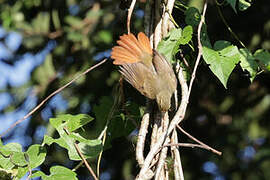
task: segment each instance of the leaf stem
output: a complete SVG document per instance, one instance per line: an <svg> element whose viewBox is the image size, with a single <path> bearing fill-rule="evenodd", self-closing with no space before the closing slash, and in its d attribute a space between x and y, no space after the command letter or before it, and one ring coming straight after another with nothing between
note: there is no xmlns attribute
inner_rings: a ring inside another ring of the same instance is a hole
<svg viewBox="0 0 270 180"><path fill-rule="evenodd" d="M246 47L244 44L232 30L230 26L228 24L223 15L219 6L217 5L216 5L219 15L221 18L223 22L229 31L232 35L241 45L241 47L242 45L245 49Z"/></svg>

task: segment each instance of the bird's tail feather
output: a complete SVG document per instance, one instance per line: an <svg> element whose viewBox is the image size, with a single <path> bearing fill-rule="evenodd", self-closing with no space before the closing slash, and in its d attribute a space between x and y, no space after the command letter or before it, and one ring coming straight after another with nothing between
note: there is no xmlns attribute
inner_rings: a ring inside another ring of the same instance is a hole
<svg viewBox="0 0 270 180"><path fill-rule="evenodd" d="M120 40L117 41L117 42L119 46L112 47L112 51L111 56L114 61L113 63L117 65L121 65L129 63L134 63L142 61L141 57L142 58L145 52L146 53L152 55L152 48L151 48L149 39L143 32L139 32L137 39L132 33L120 36Z"/></svg>

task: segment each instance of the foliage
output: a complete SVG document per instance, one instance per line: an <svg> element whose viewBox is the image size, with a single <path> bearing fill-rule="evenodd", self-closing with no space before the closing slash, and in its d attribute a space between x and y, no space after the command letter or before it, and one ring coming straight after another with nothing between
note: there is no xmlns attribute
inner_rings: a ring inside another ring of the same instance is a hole
<svg viewBox="0 0 270 180"><path fill-rule="evenodd" d="M221 8L225 18L229 23L223 24L213 5L207 12L201 34L203 58L199 67L187 114L183 126L195 136L210 145L222 150L224 156L220 157L201 150L182 149L184 166L186 179L210 179L214 178L241 179L268 179L270 175L268 170L269 164L269 114L270 100L269 95L270 45L269 35L270 31L268 13L270 9L265 2L238 0L228 0L216 5ZM81 159L73 144L77 143L85 158L87 158L91 167L95 170L99 154L103 152L101 164L101 177L105 178L106 172L113 179L132 179L136 172L133 143L137 140L132 135L136 134L135 128L143 113L144 99L126 83L118 83L119 73L109 62L77 81L73 85L61 92L62 101L55 99L46 104L42 110L33 115L27 125L27 130L17 127L0 141L0 179L19 179L32 172L32 177L42 177L42 179L83 179L90 176L84 168L74 169ZM0 81L0 93L8 92L12 99L8 105L0 104L1 124L9 113L22 111L25 113L51 93L91 66L110 54L110 50L120 35L125 32L126 17L125 10L119 10L119 1L58 1L24 0L12 1L2 0L0 7L0 21L5 33L0 34L0 42L9 54L5 56L0 53L0 73L9 67L16 67L24 59L29 60L34 57L33 66L29 72L29 79L21 85L14 86L10 80ZM192 6L193 1L180 1L175 2L173 17L179 27L171 30L158 46L158 51L173 63L180 62L190 77L198 53L197 28L201 18L201 5ZM132 20L132 32L143 31L143 11L145 3L138 1ZM10 34L15 31L23 37L16 49L7 42ZM16 135L32 140L27 142L14 143L12 138ZM244 43L245 47L230 33L228 26L235 32ZM16 78L25 77L16 70ZM39 135L41 128L46 128L46 133ZM21 114L15 114L14 120L20 119ZM36 101L29 101L29 97L36 97ZM106 131L106 138L99 138ZM182 142L189 141L184 136ZM184 65L183 58L189 63Z"/></svg>
<svg viewBox="0 0 270 180"><path fill-rule="evenodd" d="M207 47L203 47L203 57L206 63L210 65L210 68L213 73L217 76L224 86L226 89L227 85L227 83L229 76L237 63L240 61L240 54L236 46L231 46L230 42L224 41L216 41L212 50Z"/></svg>

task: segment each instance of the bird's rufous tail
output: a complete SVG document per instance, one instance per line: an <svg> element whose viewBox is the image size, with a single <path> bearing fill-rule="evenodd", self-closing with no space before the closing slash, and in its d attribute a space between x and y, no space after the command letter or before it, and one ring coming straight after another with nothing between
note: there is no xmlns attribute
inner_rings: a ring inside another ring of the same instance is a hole
<svg viewBox="0 0 270 180"><path fill-rule="evenodd" d="M111 58L113 58L114 59L113 64L118 65L122 65L128 63L135 63L141 61L145 53L152 55L152 47L151 49L149 38L142 32L140 32L137 37L137 38L131 33L120 36L120 40L117 41L117 42L119 46L114 46L112 49Z"/></svg>

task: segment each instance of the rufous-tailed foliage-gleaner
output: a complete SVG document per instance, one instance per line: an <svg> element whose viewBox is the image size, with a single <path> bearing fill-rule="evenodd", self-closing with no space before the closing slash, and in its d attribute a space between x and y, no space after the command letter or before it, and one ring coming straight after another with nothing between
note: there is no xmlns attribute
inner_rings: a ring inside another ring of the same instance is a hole
<svg viewBox="0 0 270 180"><path fill-rule="evenodd" d="M120 36L120 40L117 41L118 45L112 48L111 58L114 59L113 64L120 65L120 72L123 76L126 81L128 82L142 94L147 97L151 99L155 99L161 112L168 111L171 105L171 100L172 94L176 91L177 81L174 72L170 63L166 59L166 58L155 50L152 49L150 43L149 39L144 33L140 32L136 38L132 33Z"/></svg>

